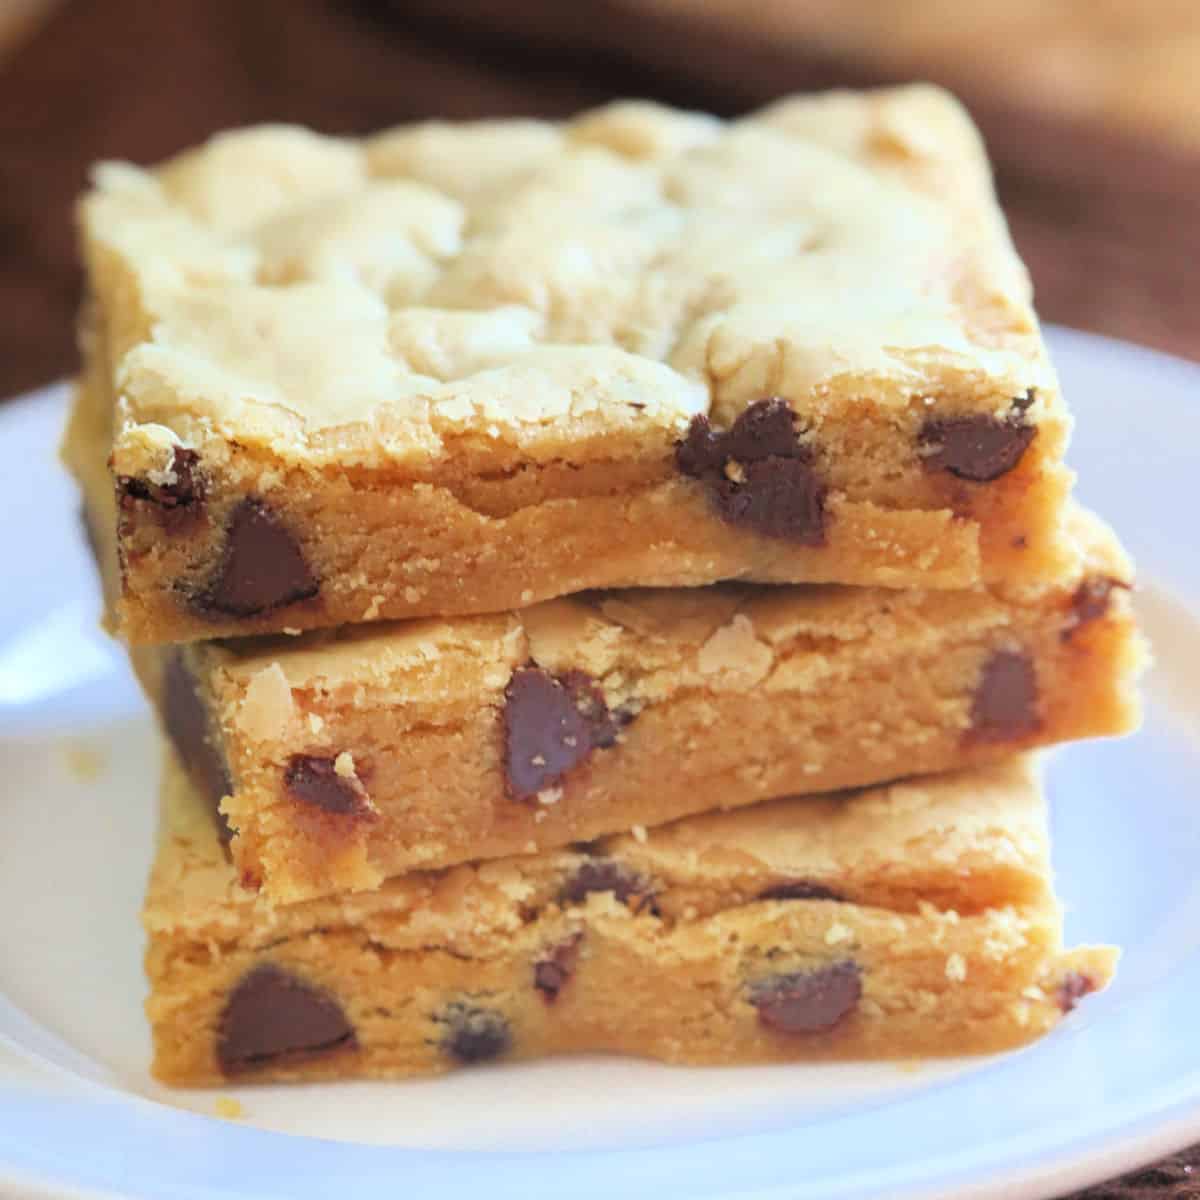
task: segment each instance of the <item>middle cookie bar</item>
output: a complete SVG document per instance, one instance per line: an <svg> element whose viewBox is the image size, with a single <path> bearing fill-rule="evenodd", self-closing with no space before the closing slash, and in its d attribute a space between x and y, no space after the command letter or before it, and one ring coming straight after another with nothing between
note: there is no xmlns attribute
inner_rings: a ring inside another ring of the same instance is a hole
<svg viewBox="0 0 1200 1200"><path fill-rule="evenodd" d="M292 638L134 649L135 663L191 776L213 805L244 883L281 902L377 886L389 874L546 849L773 797L851 787L994 760L1019 748L1127 731L1136 723L1140 648L1126 593L1129 568L1105 527L1081 514L1073 523L1081 550L1078 574L1061 588L1004 600L986 592L931 592L825 587L736 587L590 594L497 616L415 621Z"/></svg>

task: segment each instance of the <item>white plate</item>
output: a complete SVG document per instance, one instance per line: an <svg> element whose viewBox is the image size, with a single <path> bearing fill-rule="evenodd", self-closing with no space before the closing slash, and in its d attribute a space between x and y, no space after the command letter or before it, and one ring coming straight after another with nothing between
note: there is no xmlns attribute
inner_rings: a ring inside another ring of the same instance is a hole
<svg viewBox="0 0 1200 1200"><path fill-rule="evenodd" d="M1141 561L1140 605L1161 661L1149 681L1149 725L1136 739L1068 748L1051 765L1056 855L1071 941L1116 941L1127 949L1117 982L1036 1047L998 1059L944 1064L684 1070L613 1058L496 1067L428 1082L227 1089L226 1093L166 1091L149 1079L137 910L151 843L157 756L149 721L118 653L94 629L97 598L79 532L74 492L52 460L65 397L59 388L0 408L0 438L8 468L0 477L0 719L0 1191L143 1197L464 1197L680 1198L1046 1197L1112 1175L1200 1138L1200 896L1197 804L1200 659L1200 548L1195 535L1195 447L1200 446L1200 369L1128 346L1058 330L1051 340L1079 425L1073 451L1083 497L1113 519ZM218 1098L231 1095L245 1108L239 1122L216 1119Z"/></svg>

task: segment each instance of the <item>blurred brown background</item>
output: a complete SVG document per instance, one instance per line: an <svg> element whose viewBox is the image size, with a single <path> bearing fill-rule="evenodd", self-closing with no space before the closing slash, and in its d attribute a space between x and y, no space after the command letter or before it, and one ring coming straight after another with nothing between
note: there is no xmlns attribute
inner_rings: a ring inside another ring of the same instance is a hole
<svg viewBox="0 0 1200 1200"><path fill-rule="evenodd" d="M729 115L797 89L929 78L949 85L967 101L988 139L1014 233L1036 279L1040 310L1049 319L1200 357L1200 0L574 0L41 0L0 0L0 398L61 376L74 368L73 318L79 292L70 209L91 161L115 155L143 162L159 159L224 126L263 120L300 121L330 132L364 131L413 118L527 114L562 115L617 95L644 95ZM1090 1200L1200 1198L1200 1149L1086 1194Z"/></svg>
<svg viewBox="0 0 1200 1200"><path fill-rule="evenodd" d="M656 0L64 0L0 0L0 397L58 377L73 369L72 323L78 292L70 208L90 162L109 155L153 162L227 125L270 119L305 122L330 132L363 131L412 118L565 113L616 95L639 94L725 113L739 112L789 90L931 76L964 96L987 135L1014 232L1034 274L1045 317L1200 358L1200 5L1200 0Z"/></svg>

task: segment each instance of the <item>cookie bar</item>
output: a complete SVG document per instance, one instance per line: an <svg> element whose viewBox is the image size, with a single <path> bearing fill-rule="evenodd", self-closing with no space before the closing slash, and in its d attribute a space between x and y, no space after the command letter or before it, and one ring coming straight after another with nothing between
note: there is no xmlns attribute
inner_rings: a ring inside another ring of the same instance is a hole
<svg viewBox="0 0 1200 1200"><path fill-rule="evenodd" d="M1056 530L1072 477L1061 461L1070 423L1030 305L1030 288L997 209L979 137L959 105L934 88L794 98L732 123L639 103L614 104L560 125L530 121L412 125L356 142L275 126L225 134L153 171L108 163L80 208L91 298L83 347L96 380L97 437L119 500L120 630L129 642L150 643L294 630L412 616L497 612L596 587L701 585L724 579L937 588L1056 577L1068 567Z"/></svg>
<svg viewBox="0 0 1200 1200"><path fill-rule="evenodd" d="M692 818L636 838L626 835L579 848L391 878L379 891L276 907L246 894L221 849L204 801L172 765L165 780L163 830L144 912L156 1076L172 1084L425 1074L494 1059L606 1050L696 1064L977 1053L1009 1048L1047 1032L1081 997L1109 981L1116 953L1099 947L1063 953L1060 910L1052 892L1044 808L1033 762L1019 757L986 768L834 797L780 800L740 812Z"/></svg>

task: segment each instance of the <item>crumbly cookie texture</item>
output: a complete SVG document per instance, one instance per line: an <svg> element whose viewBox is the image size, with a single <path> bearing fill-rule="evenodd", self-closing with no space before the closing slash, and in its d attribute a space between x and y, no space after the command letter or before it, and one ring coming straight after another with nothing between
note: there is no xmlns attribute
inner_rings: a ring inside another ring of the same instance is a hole
<svg viewBox="0 0 1200 1200"><path fill-rule="evenodd" d="M99 443L120 498L121 628L132 641L168 641L420 615L498 611L593 587L697 585L723 579L942 587L1051 576L1066 569L1056 522L1071 479L1061 460L1069 424L1030 304L1029 286L996 207L979 138L956 101L930 87L789 99L734 123L639 103L619 103L559 125L528 121L416 125L355 142L277 126L227 133L153 171L108 163L80 208L92 302L85 340Z"/></svg>
<svg viewBox="0 0 1200 1200"><path fill-rule="evenodd" d="M246 895L223 853L202 799L173 764L167 768L161 840L144 911L156 1076L174 1084L427 1074L489 1060L604 1050L692 1064L976 1053L1015 1046L1047 1032L1087 994L1107 984L1117 956L1105 947L1063 952L1060 912L1051 887L1044 808L1032 762L1019 757L988 768L824 799L776 801L753 810L684 821L644 837L622 836L576 849L396 877L375 893L273 907Z"/></svg>
<svg viewBox="0 0 1200 1200"><path fill-rule="evenodd" d="M1093 517L1074 511L1067 523L1077 565L1060 585L1003 597L980 591L942 592L814 586L719 585L695 589L590 593L499 615L367 625L329 633L132 649L133 662L193 780L207 797L245 883L282 902L370 887L401 871L545 849L701 812L990 761L1029 746L1127 732L1138 721L1136 679L1143 655L1127 599L1131 570L1110 532ZM109 589L116 587L116 553L108 522L93 521ZM92 513L112 503L101 470L93 470Z"/></svg>

